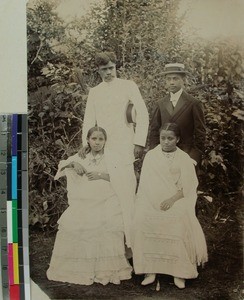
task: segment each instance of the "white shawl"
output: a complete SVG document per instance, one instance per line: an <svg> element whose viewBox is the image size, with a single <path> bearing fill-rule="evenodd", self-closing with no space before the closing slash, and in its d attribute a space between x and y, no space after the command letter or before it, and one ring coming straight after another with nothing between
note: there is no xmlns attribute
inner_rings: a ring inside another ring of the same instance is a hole
<svg viewBox="0 0 244 300"><path fill-rule="evenodd" d="M134 185L130 181L127 175L127 171L125 168L124 164L121 160L118 155L112 153L108 150L104 150L104 156L106 165L110 178L110 182L114 191L118 197L121 207L124 224L124 228L126 240L126 245L131 248L131 226L132 218L134 211L134 197L135 199ZM66 166L73 161L78 162L82 164L82 159L76 154L67 159L60 162L58 168L58 170L55 176L55 181L62 176L65 176L65 168L62 172L61 169Z"/></svg>
<svg viewBox="0 0 244 300"><path fill-rule="evenodd" d="M160 144L156 147L147 153L144 160L142 169L141 174L140 182L138 190L138 197L146 200L152 203L153 207L159 210L159 206L162 201L167 199L177 193L177 187L173 180L170 170L165 157L162 152ZM190 158L188 154L181 150L182 149L177 148L174 159L178 161L180 169L181 176L181 180L183 191L184 198L186 199L190 209L192 210L195 206L197 195L196 191L198 184L198 180L196 176L195 167L194 168L195 161Z"/></svg>
<svg viewBox="0 0 244 300"><path fill-rule="evenodd" d="M176 194L178 189L174 181L168 164L165 157L162 152L161 145L159 145L146 154L143 164L137 198L137 204L136 209L142 208L148 210L154 209L155 210L160 211L160 203L165 200ZM197 198L197 191L198 181L195 170L195 166L196 162L187 154L179 148L177 148L174 159L179 167L181 176L181 184L183 191L183 198L176 201L184 201L184 207L192 225L192 233L191 260L199 264L203 264L208 260L207 255L207 248L205 238L200 225L195 214L195 206Z"/></svg>

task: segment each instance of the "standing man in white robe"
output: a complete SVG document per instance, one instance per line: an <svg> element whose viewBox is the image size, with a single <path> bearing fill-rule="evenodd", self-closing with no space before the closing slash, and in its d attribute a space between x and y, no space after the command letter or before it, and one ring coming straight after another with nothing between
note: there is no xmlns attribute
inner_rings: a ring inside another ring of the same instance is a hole
<svg viewBox="0 0 244 300"><path fill-rule="evenodd" d="M128 173L128 181L135 194L136 182L133 163L136 158L140 157L145 146L148 132L149 120L148 111L137 86L133 81L116 78L116 55L112 52L102 52L97 55L96 60L99 75L101 76L102 82L94 88L91 88L88 97L84 118L82 135L83 147L85 147L87 134L88 130L96 124L102 127L106 130L108 138L106 148L112 152L118 153ZM136 112L136 124L135 131L133 124L127 122L126 115L127 106L130 101L133 104ZM125 185L124 188L130 188Z"/></svg>

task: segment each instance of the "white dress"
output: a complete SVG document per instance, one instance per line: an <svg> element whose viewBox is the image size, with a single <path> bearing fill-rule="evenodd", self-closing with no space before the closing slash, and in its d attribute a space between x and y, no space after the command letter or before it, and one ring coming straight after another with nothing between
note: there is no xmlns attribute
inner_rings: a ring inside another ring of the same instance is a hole
<svg viewBox="0 0 244 300"><path fill-rule="evenodd" d="M195 215L196 190L198 182L195 173L193 161L186 153L179 149L172 153L173 157L167 158L162 152L160 145L147 153L143 164L136 205L136 212L134 224L133 257L134 268L136 274L154 273L165 274L187 279L198 277L197 265L207 262L207 250L205 238L201 227ZM166 211L160 210L160 203L174 195L183 188L183 198L176 201L172 207Z"/></svg>
<svg viewBox="0 0 244 300"><path fill-rule="evenodd" d="M85 285L89 285L94 282L98 282L104 285L110 282L115 284L119 284L121 280L130 279L132 269L125 257L124 234L124 227L121 207L119 200L112 187L110 182L103 180L88 181L86 175L78 176L74 170L66 168L64 172L67 178L67 185L69 206L58 221L59 226L59 230L57 234L50 264L47 274L48 279L53 280ZM83 165L87 171L107 172L104 157L97 163L92 162L92 158L89 153L86 159L81 160L77 155L73 157Z"/></svg>

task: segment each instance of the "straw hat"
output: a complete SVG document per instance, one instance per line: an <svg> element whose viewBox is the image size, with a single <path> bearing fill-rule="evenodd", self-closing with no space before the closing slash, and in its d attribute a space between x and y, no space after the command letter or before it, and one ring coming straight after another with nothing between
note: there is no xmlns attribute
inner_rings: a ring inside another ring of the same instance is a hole
<svg viewBox="0 0 244 300"><path fill-rule="evenodd" d="M185 68L184 64L180 63L169 63L171 64L166 64L165 67L164 71L161 73L165 75L168 74L189 74L185 69Z"/></svg>

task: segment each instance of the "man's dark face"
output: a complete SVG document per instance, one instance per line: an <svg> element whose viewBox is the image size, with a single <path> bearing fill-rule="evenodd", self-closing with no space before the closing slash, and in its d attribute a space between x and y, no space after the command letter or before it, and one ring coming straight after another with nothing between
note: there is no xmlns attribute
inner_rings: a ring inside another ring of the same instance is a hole
<svg viewBox="0 0 244 300"><path fill-rule="evenodd" d="M180 89L184 87L184 76L183 76L179 74L174 73L172 74L166 74L165 78L166 82L166 86L169 92L175 93L179 91Z"/></svg>
<svg viewBox="0 0 244 300"><path fill-rule="evenodd" d="M101 77L103 81L107 82L111 82L115 77L116 79L116 66L114 62L109 61L109 63L105 65L102 65L98 67L98 72Z"/></svg>

